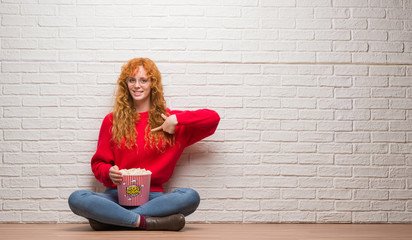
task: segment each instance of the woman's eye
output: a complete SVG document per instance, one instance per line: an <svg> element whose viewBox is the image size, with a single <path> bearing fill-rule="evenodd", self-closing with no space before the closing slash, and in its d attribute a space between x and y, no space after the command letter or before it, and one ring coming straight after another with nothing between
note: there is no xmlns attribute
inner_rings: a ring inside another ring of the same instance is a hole
<svg viewBox="0 0 412 240"><path fill-rule="evenodd" d="M130 78L129 81L129 83L135 83L136 81L136 79L132 78Z"/></svg>

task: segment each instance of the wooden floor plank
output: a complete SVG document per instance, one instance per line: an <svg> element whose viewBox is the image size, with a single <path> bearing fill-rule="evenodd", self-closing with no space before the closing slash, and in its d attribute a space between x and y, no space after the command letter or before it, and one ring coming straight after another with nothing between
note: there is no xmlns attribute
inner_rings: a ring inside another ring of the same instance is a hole
<svg viewBox="0 0 412 240"><path fill-rule="evenodd" d="M106 231L98 232L94 231L86 224L0 224L0 240L17 240L90 240L117 239L121 240L138 239L166 239L171 240L175 239L184 240L227 240L234 239L241 240L245 239L252 240L280 239L285 240L356 240L360 239L365 240L412 240L412 224L187 224L185 228L179 232L173 232L159 231L155 232L141 231Z"/></svg>

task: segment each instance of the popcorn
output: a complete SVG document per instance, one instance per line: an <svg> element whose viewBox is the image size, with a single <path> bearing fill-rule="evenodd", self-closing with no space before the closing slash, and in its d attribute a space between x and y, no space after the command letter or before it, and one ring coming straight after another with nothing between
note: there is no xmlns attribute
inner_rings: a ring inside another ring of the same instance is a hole
<svg viewBox="0 0 412 240"><path fill-rule="evenodd" d="M138 168L132 168L130 169L123 169L119 170L122 174L123 175L149 175L153 173L149 170Z"/></svg>

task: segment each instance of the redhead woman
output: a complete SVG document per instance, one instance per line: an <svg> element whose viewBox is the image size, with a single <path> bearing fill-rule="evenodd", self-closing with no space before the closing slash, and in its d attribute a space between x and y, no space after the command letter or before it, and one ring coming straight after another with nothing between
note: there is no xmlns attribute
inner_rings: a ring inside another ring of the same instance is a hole
<svg viewBox="0 0 412 240"><path fill-rule="evenodd" d="M214 133L220 120L219 114L212 110L204 109L193 111L173 111L166 107L160 73L154 62L146 58L137 58L131 60L124 65L117 82L118 89L113 112L107 115L104 119L100 130L96 152L91 160L91 167L96 179L103 183L106 188L105 193L98 193L86 190L79 190L72 193L69 198L69 206L74 213L88 219L91 227L96 230L130 229L179 231L185 226L185 217L194 212L198 207L200 200L199 194L192 188L180 188L168 193L164 192L163 186L172 176L175 166L185 147L189 146ZM121 169L130 169L133 168L143 168L152 171L149 201L141 206L127 207L119 205L117 187L122 179Z"/></svg>

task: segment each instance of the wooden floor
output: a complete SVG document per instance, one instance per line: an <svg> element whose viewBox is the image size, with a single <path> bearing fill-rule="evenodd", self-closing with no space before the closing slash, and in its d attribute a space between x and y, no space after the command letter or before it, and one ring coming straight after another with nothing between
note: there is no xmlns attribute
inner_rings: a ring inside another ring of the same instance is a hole
<svg viewBox="0 0 412 240"><path fill-rule="evenodd" d="M99 232L93 231L87 224L0 224L0 239L15 240L52 240L101 240L108 239L112 240L147 239L159 239L170 240L174 239L185 240L214 240L219 239L224 240L237 239L260 240L271 239L294 240L341 240L356 239L379 240L412 240L412 224L187 224L185 228L179 232L165 232L161 231L157 232L137 231L107 231Z"/></svg>

